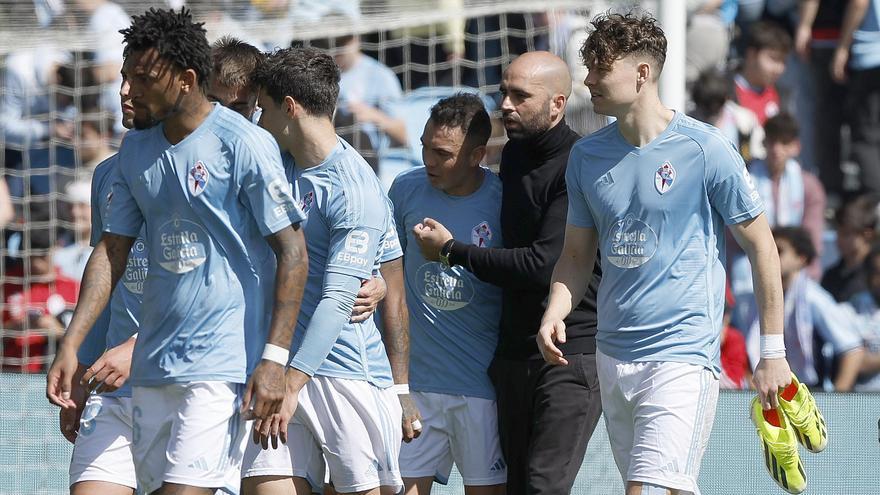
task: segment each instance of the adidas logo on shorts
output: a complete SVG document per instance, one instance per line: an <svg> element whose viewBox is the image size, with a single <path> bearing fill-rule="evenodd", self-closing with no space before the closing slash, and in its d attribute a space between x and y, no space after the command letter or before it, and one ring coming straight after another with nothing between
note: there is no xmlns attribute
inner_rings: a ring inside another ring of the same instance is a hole
<svg viewBox="0 0 880 495"><path fill-rule="evenodd" d="M506 465L502 458L498 458L495 462L490 468L490 472L502 471L506 469Z"/></svg>

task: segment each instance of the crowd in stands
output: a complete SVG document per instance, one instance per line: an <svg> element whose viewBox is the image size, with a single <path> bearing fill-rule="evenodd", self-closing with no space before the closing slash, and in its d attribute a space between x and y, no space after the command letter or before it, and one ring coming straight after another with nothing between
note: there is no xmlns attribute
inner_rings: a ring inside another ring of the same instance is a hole
<svg viewBox="0 0 880 495"><path fill-rule="evenodd" d="M880 0L689 0L686 75L690 98L685 112L722 130L746 161L749 173L764 202L780 255L785 302L785 341L792 370L808 385L829 390L880 390L880 245L877 240L880 193ZM0 106L0 138L3 172L0 182L0 226L2 233L2 370L34 373L43 370L76 302L78 284L90 252L90 173L122 140L118 91L122 55L117 30L128 25L133 3L98 0L36 2L21 12L0 12L0 16L33 15L47 29L75 18L79 29L99 35L101 44L86 52L50 46L11 52L5 59ZM504 63L527 50L554 49L569 63L575 84L567 113L570 126L585 135L608 123L591 111L582 63L575 55L587 33L584 12L544 14L502 14L430 26L317 39L285 39L275 44L305 43L332 51L342 73L336 123L339 133L357 147L387 185L399 171L421 164L419 137L431 103L466 86L481 92L490 111L498 100L497 86ZM758 346L757 317L748 261L728 238L728 295L721 341L722 383L725 388L746 388ZM248 40L237 21L289 16L315 21L332 15L357 20L369 2L393 8L394 2L288 0L252 2L186 2L208 23L209 33L230 34ZM494 121L493 144L503 143L503 127ZM497 164L497 149L487 154L487 165ZM614 7L614 2L596 1L594 7ZM498 31L504 36L479 36ZM273 44L255 43L262 50Z"/></svg>

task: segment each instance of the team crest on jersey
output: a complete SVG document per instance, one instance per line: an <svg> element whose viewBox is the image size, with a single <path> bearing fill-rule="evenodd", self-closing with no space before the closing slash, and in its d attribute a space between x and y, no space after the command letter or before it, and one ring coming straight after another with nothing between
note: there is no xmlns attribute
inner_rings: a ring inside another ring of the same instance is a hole
<svg viewBox="0 0 880 495"><path fill-rule="evenodd" d="M660 194L663 194L671 188L676 178L676 171L669 161L665 161L658 169L655 174L655 187Z"/></svg>
<svg viewBox="0 0 880 495"><path fill-rule="evenodd" d="M202 161L197 161L189 171L187 177L188 186L190 193L194 196L198 196L205 190L209 177L208 169Z"/></svg>
<svg viewBox="0 0 880 495"><path fill-rule="evenodd" d="M307 215L314 201L314 191L310 191L302 197L300 201L300 208L303 213Z"/></svg>
<svg viewBox="0 0 880 495"><path fill-rule="evenodd" d="M483 221L472 229L472 244L478 247L487 247L492 238L492 232L487 221Z"/></svg>

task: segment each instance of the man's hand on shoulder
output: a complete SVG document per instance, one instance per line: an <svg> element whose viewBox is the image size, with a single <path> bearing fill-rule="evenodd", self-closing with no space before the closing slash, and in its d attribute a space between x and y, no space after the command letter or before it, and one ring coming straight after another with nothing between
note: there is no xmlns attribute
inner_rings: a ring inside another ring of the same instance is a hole
<svg viewBox="0 0 880 495"><path fill-rule="evenodd" d="M424 258L429 261L440 261L440 252L443 247L449 240L453 239L452 235L442 224L431 218L425 218L422 223L417 224L413 228L414 235Z"/></svg>

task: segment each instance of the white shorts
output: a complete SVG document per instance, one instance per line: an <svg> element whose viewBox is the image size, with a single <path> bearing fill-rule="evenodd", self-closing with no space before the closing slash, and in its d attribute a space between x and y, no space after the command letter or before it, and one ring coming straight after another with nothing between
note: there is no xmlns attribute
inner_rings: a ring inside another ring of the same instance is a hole
<svg viewBox="0 0 880 495"><path fill-rule="evenodd" d="M228 486L231 480L238 480L245 439L245 425L239 413L244 386L225 382L193 382L152 387L133 387L133 452L139 486L144 493L150 493L166 482L198 487L223 489L233 493L238 493L239 486Z"/></svg>
<svg viewBox="0 0 880 495"><path fill-rule="evenodd" d="M701 461L711 433L719 391L719 381L711 371L701 366L675 362L623 362L597 351L597 367L604 417L615 461L624 480L642 482L700 495L697 480Z"/></svg>
<svg viewBox="0 0 880 495"><path fill-rule="evenodd" d="M287 446L265 450L251 441L247 443L243 464L242 477L266 476L292 476L306 479L315 490L322 489L325 478L325 462L329 477L337 492L344 493L367 490L382 486L390 486L399 489L403 486L398 467L398 458L402 435L401 423L402 413L398 398L390 388L381 389L365 381L319 376L314 376L299 393L297 410L288 428Z"/></svg>
<svg viewBox="0 0 880 495"><path fill-rule="evenodd" d="M80 482L91 481L108 482L133 488L137 487L134 463L132 455L132 399L128 397L113 397L93 394L88 398L81 417L79 429L72 454L69 472L70 485Z"/></svg>
<svg viewBox="0 0 880 495"><path fill-rule="evenodd" d="M447 484L453 464L457 465L465 486L482 486L504 484L507 479L507 468L501 452L498 428L496 401L488 399L427 392L413 392L412 396L421 414L423 429L420 437L401 446L400 459L401 473L404 478L417 478L432 477L441 484Z"/></svg>

